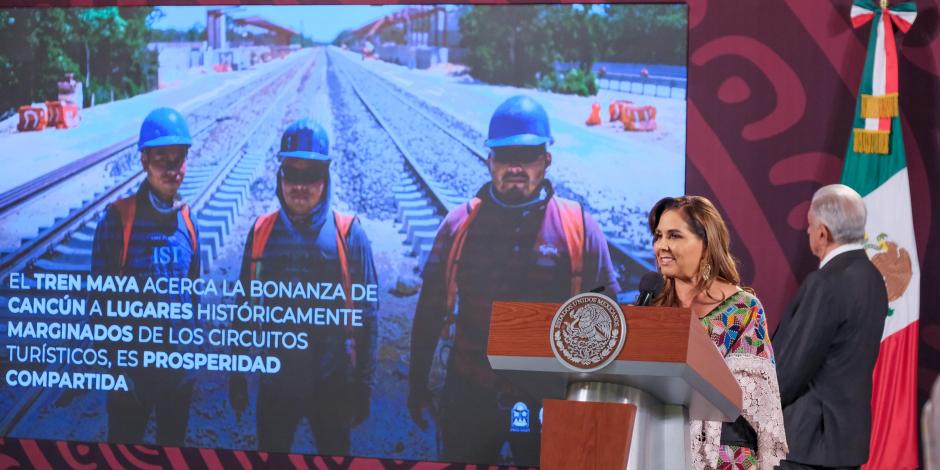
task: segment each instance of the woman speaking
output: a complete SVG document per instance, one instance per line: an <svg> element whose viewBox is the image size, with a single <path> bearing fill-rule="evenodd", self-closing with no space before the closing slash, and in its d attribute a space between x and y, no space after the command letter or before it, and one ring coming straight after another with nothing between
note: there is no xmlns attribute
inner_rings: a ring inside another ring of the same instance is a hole
<svg viewBox="0 0 940 470"><path fill-rule="evenodd" d="M665 280L664 290L653 300L653 305L688 308L695 315L724 358L743 392L743 407L740 417L733 423L691 421L692 462L695 469L745 468L772 469L788 453L773 355L763 307L751 289L741 287L735 261L729 251L729 231L715 207L708 199L698 196L684 196L676 198L663 198L650 210L649 223L653 237L653 247L658 267Z"/></svg>

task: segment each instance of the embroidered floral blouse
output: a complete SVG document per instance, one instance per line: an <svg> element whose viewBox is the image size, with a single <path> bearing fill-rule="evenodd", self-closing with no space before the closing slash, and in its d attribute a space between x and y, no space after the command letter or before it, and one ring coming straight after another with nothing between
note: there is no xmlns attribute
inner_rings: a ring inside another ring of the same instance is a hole
<svg viewBox="0 0 940 470"><path fill-rule="evenodd" d="M756 432L758 449L732 445L720 445L721 422L693 421L691 425L692 455L693 467L697 469L771 469L783 459L788 451L784 429L779 389L774 364L774 356L768 333L763 307L754 295L745 291L738 291L723 301L700 320L726 362L742 389L743 395L742 415Z"/></svg>

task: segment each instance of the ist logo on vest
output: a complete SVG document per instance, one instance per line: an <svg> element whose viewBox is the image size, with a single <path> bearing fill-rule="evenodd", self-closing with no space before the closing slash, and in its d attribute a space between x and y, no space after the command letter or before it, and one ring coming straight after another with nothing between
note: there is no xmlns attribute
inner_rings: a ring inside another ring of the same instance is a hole
<svg viewBox="0 0 940 470"><path fill-rule="evenodd" d="M156 265L161 265L174 264L186 258L186 251L177 246L157 246L153 248L153 263Z"/></svg>

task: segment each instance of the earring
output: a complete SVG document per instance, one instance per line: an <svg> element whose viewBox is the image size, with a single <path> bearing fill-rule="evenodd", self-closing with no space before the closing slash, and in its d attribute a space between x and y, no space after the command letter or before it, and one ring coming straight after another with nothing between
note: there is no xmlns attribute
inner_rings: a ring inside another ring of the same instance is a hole
<svg viewBox="0 0 940 470"><path fill-rule="evenodd" d="M704 263L704 265L701 269L701 277L706 284L709 280L711 273L711 267L710 263Z"/></svg>

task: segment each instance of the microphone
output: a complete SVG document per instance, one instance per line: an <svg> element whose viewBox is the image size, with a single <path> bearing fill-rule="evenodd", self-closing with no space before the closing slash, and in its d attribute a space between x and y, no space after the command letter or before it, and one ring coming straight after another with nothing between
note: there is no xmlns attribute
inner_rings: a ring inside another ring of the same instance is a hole
<svg viewBox="0 0 940 470"><path fill-rule="evenodd" d="M606 289L605 286L601 285L590 290L589 292L592 293L600 293L604 291Z"/></svg>
<svg viewBox="0 0 940 470"><path fill-rule="evenodd" d="M640 292L635 303L635 306L648 306L654 297L661 292L664 286L664 279L660 273L651 271L642 276L638 289Z"/></svg>

